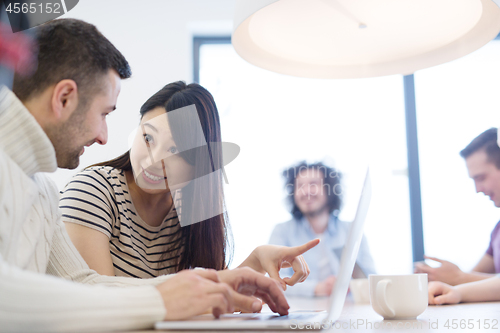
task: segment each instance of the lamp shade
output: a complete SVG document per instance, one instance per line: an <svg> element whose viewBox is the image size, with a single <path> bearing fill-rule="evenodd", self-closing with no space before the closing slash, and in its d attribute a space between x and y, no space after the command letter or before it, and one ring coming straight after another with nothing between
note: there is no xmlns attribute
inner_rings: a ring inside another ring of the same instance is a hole
<svg viewBox="0 0 500 333"><path fill-rule="evenodd" d="M238 0L236 4L232 42L237 53L248 62L265 69L284 74L302 77L319 78L360 78L399 74L407 74L459 58L478 49L496 37L500 30L500 7L491 0Z"/></svg>

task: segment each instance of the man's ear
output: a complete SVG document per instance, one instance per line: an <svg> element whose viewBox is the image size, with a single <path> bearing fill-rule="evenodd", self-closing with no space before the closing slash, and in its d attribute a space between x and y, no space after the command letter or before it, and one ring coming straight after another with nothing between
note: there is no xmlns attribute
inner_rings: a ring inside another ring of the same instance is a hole
<svg viewBox="0 0 500 333"><path fill-rule="evenodd" d="M57 83L54 88L51 100L51 105L54 118L58 121L65 122L77 108L79 100L79 94L78 87L75 81L69 79L65 79Z"/></svg>

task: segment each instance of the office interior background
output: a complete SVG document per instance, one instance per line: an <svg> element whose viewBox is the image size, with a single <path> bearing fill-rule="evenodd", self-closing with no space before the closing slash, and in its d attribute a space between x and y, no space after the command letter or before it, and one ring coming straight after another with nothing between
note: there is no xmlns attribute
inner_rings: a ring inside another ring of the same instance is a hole
<svg viewBox="0 0 500 333"><path fill-rule="evenodd" d="M231 267L237 266L257 246L266 243L274 226L289 219L281 173L287 167L301 160L323 161L343 173L344 204L339 218L348 221L353 219L366 166L370 166L374 190L365 231L379 274L403 274L412 272L412 258L403 83L402 75L366 79L328 80L298 78L269 72L249 64L240 58L225 40L231 36L234 0L182 0L112 1L84 0L64 17L78 18L94 24L125 56L131 64L133 77L123 82L116 110L108 118L108 145L95 145L85 151L77 170L59 170L51 176L61 190L76 172L89 165L116 157L128 149L128 136L139 124L139 107L162 86L177 80L192 82L196 79L213 94L220 113L223 141L234 142L241 147L240 155L225 168L229 182L225 189L227 206L235 245ZM500 212L486 196L476 193L459 152L480 132L500 124L500 40L494 40L464 58L414 73L415 87L425 254L453 261L464 270L470 270L486 250L492 229L500 217ZM220 42L194 44L195 37L220 37ZM195 52L200 65L195 67Z"/></svg>

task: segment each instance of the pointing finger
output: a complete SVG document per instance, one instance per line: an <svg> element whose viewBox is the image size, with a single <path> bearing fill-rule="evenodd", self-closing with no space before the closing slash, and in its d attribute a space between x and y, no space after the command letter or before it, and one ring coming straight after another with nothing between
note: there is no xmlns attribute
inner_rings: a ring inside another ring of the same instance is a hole
<svg viewBox="0 0 500 333"><path fill-rule="evenodd" d="M444 260L436 258L437 257L424 256L424 258L432 260L437 262L442 263L444 262Z"/></svg>
<svg viewBox="0 0 500 333"><path fill-rule="evenodd" d="M320 239L317 238L299 246L291 247L290 250L289 256L293 256L294 257L302 254L306 252L316 246L320 243Z"/></svg>

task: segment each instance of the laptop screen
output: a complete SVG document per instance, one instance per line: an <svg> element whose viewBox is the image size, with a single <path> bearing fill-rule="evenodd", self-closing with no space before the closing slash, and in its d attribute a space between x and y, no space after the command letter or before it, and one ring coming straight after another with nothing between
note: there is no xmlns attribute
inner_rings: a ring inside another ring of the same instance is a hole
<svg viewBox="0 0 500 333"><path fill-rule="evenodd" d="M342 252L341 259L340 268L331 298L328 312L329 316L327 320L333 322L337 320L341 314L342 310L348 290L349 285L356 261L363 234L363 229L369 206L372 192L370 174L368 169L366 175L354 220L351 224L345 246Z"/></svg>

